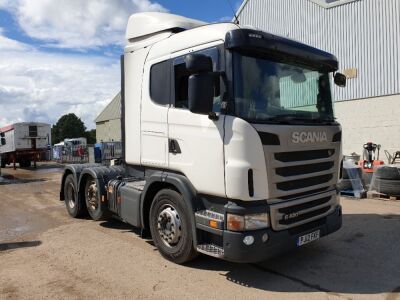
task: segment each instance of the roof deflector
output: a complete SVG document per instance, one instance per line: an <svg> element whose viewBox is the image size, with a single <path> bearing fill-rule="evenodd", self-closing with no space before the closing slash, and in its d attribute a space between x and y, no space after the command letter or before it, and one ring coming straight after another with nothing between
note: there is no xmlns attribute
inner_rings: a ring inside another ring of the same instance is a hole
<svg viewBox="0 0 400 300"><path fill-rule="evenodd" d="M131 42L133 42L136 40L140 40L146 36L151 36L158 33L169 31L186 30L201 26L207 24L201 21L167 13L155 12L144 12L142 13L137 13L130 16L127 27L126 34L126 39Z"/></svg>

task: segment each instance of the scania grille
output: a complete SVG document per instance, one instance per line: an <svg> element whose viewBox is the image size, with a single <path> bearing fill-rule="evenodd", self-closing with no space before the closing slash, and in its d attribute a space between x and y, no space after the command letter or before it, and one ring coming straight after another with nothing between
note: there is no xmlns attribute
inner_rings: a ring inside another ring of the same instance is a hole
<svg viewBox="0 0 400 300"><path fill-rule="evenodd" d="M275 153L275 159L282 162L304 161L319 159L328 158L332 156L335 152L335 150L333 149L323 149L319 150L299 151L291 152L287 152Z"/></svg>
<svg viewBox="0 0 400 300"><path fill-rule="evenodd" d="M304 224L324 217L333 212L337 204L336 191L335 190L311 196L304 199L294 200L271 205L270 209L272 226L274 230L283 230Z"/></svg>
<svg viewBox="0 0 400 300"><path fill-rule="evenodd" d="M321 184L330 181L333 177L332 173L327 175L311 177L303 179L288 181L277 183L277 188L281 190L287 191L300 189Z"/></svg>
<svg viewBox="0 0 400 300"><path fill-rule="evenodd" d="M304 174L308 174L312 173L319 172L331 169L334 165L334 163L332 162L324 162L322 163L310 164L297 166L287 167L276 168L276 174L277 174L284 177L293 176Z"/></svg>
<svg viewBox="0 0 400 300"><path fill-rule="evenodd" d="M299 222L302 221L307 220L314 217L319 216L324 213L328 211L331 208L329 207L324 207L317 210L306 213L303 214L296 217L291 218L282 220L279 221L279 224L286 225L294 224Z"/></svg>
<svg viewBox="0 0 400 300"><path fill-rule="evenodd" d="M319 149L317 150L282 152L276 152L272 154L273 160L270 164L271 170L273 172L272 185L274 192L274 198L283 200L299 194L306 194L315 190L321 190L332 187L335 183L335 156L335 149Z"/></svg>

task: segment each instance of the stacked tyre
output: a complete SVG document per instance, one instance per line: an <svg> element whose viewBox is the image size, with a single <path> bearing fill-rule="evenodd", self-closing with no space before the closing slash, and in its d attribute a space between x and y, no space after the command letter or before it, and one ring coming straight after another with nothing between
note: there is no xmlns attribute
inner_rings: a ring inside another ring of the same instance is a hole
<svg viewBox="0 0 400 300"><path fill-rule="evenodd" d="M392 196L400 196L400 166L393 165L391 166L381 166L377 168L374 172L371 183L370 190L380 193Z"/></svg>

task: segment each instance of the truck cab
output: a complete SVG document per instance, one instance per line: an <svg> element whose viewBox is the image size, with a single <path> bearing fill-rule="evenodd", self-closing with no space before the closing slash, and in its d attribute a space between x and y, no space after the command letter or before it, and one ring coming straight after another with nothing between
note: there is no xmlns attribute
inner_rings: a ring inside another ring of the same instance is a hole
<svg viewBox="0 0 400 300"><path fill-rule="evenodd" d="M338 61L333 55L298 42L233 23L206 24L200 21L164 13L139 13L131 16L127 24L125 52L121 58L122 132L124 148L121 166L73 165L66 167L61 186L61 199L65 200L68 211L74 218L87 211L95 220L111 215L150 232L155 244L163 256L178 263L183 263L202 253L231 261L244 262L260 261L332 233L341 227L341 208L336 188L341 160L341 128L334 118L331 90L332 81L341 86L345 86L345 78L338 72Z"/></svg>

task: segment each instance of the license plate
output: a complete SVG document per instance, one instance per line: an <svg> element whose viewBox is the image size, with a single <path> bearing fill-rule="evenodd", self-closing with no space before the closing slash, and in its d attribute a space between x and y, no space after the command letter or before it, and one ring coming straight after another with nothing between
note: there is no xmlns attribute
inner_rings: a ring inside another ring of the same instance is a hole
<svg viewBox="0 0 400 300"><path fill-rule="evenodd" d="M316 230L318 231L315 231L305 235L299 237L297 241L297 246L301 246L307 244L320 238L320 230Z"/></svg>

